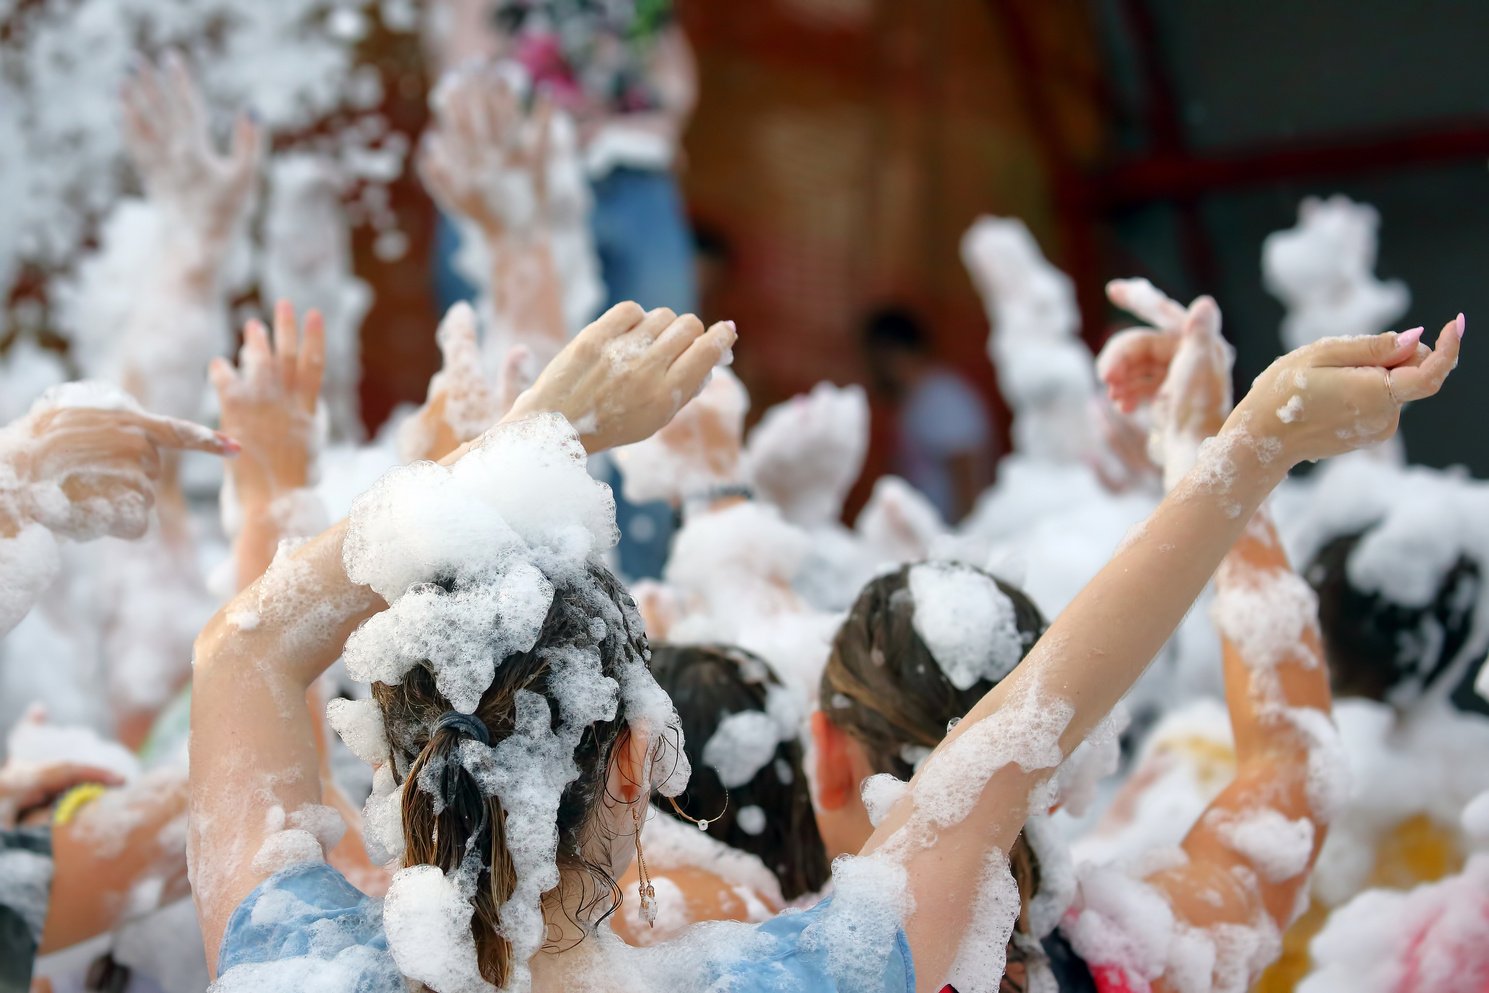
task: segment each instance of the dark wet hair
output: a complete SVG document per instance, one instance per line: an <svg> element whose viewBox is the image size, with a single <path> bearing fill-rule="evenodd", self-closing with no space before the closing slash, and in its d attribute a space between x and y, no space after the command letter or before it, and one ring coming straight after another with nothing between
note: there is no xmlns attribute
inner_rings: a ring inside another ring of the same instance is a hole
<svg viewBox="0 0 1489 993"><path fill-rule="evenodd" d="M742 649L720 645L658 645L651 660L654 677L673 700L682 724L685 750L693 771L685 795L678 800L689 815L710 819L708 834L731 847L755 855L775 874L786 900L822 890L831 874L814 815L799 735L778 743L773 759L762 766L748 783L726 791L714 769L703 760L704 746L725 717L748 711L766 711L768 692L782 683L763 659ZM762 831L751 834L739 825L738 812L754 805L766 814ZM676 817L669 803L654 797L655 808Z"/></svg>
<svg viewBox="0 0 1489 993"><path fill-rule="evenodd" d="M952 684L914 627L915 601L909 585L913 563L876 578L863 588L836 636L821 680L819 705L831 722L861 745L871 768L908 781L914 770L913 750L931 750L943 740L949 724L963 717L997 683L983 679L962 690ZM1040 886L1040 868L1034 851L1021 832L1008 856L1023 904L1016 928L1029 935L1028 905ZM1025 654L1042 635L1048 623L1024 592L989 575L1013 606L1015 622ZM1008 962L1025 961L1024 943L1009 939ZM941 566L985 573L965 564L936 563Z"/></svg>
<svg viewBox="0 0 1489 993"><path fill-rule="evenodd" d="M506 813L497 797L486 794L457 756L466 737L460 722L440 721L453 707L439 691L427 663L414 666L399 685L373 683L373 695L381 707L398 782L439 782L441 797L422 787L409 787L403 792L402 823L406 844L404 865L436 865L448 874L462 866L470 839L476 838L480 866L471 925L483 978L503 987L511 976L511 945L502 930L499 909L516 888L516 871L506 844ZM517 713L517 692L524 689L554 701L549 682L553 664L569 648L598 650L603 673L614 678L623 666L646 659L648 652L643 627L630 595L605 566L592 561L581 576L556 581L552 603L532 649L498 658L493 680L472 715L484 724L493 745L513 734ZM619 708L614 719L589 724L572 756L579 773L561 794L557 815L558 854L564 910L581 923L609 915L619 905L621 894L608 868L584 855L592 818L606 793L610 756L627 723ZM432 584L450 593L459 588L460 583L444 580ZM553 729L558 729L562 716L557 705L551 707ZM595 618L605 621L603 637L596 639Z"/></svg>
<svg viewBox="0 0 1489 993"><path fill-rule="evenodd" d="M1424 606L1403 606L1377 593L1362 590L1349 581L1349 560L1369 531L1357 531L1331 539L1318 553L1303 575L1318 594L1320 626L1334 694L1341 697L1360 697L1401 705L1409 704L1445 675L1466 649L1475 625L1475 608L1483 579L1479 563L1462 555L1443 576L1434 597ZM1452 692L1452 701L1461 709L1489 714L1489 705L1472 690L1472 682L1482 661L1478 660Z"/></svg>

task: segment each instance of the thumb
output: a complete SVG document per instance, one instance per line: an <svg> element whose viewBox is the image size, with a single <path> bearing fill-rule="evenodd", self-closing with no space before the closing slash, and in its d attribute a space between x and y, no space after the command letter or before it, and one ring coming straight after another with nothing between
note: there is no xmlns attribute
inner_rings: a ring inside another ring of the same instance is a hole
<svg viewBox="0 0 1489 993"><path fill-rule="evenodd" d="M1328 338L1322 339L1298 351L1306 355L1311 365L1318 367L1392 367L1413 357L1424 328L1418 327L1404 332L1385 332L1378 334Z"/></svg>

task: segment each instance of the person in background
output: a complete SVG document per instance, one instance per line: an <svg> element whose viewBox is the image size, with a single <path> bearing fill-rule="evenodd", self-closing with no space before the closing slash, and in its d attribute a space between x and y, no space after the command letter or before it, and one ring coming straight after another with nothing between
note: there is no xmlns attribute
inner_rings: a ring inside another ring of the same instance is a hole
<svg viewBox="0 0 1489 993"><path fill-rule="evenodd" d="M520 63L538 90L575 119L594 194L592 225L609 303L633 299L648 309L665 306L679 313L696 310L697 294L692 241L674 173L682 133L696 101L696 69L690 47L673 14L670 0L447 0L433 9L429 41L442 70L489 58ZM454 227L443 220L437 245L441 309L472 293L447 277L445 260L458 240Z"/></svg>
<svg viewBox="0 0 1489 993"><path fill-rule="evenodd" d="M866 359L875 388L897 405L895 471L923 493L952 525L958 522L972 509L978 495L992 482L995 459L989 409L966 379L936 360L929 338L915 316L905 310L890 308L873 313L864 325L862 340Z"/></svg>
<svg viewBox="0 0 1489 993"><path fill-rule="evenodd" d="M537 90L575 120L594 198L591 222L608 307L623 301L637 301L646 309L666 307L680 314L698 309L693 242L674 172L682 133L696 101L696 68L690 47L673 14L671 0L447 0L433 8L428 37L436 64L443 70L490 59L520 63ZM661 504L634 505L618 499L617 513L623 539L618 549L621 571L634 579L660 576L673 529L670 509ZM436 236L435 289L440 311L475 294L450 263L459 245L459 233L449 219L441 215Z"/></svg>

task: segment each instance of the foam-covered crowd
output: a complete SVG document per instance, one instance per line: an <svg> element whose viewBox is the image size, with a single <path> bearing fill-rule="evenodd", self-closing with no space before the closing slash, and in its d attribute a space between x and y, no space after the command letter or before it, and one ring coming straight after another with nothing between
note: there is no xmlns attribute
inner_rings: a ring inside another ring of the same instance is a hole
<svg viewBox="0 0 1489 993"><path fill-rule="evenodd" d="M729 365L750 329L623 301L593 318L596 270L572 125L501 72L467 69L443 81L416 164L429 195L471 232L481 294L431 328L443 360L422 404L360 441L356 336L366 301L347 291L345 243L316 240L326 212L290 200L261 223L306 252L281 255L286 296L231 349L224 275L261 171L261 134L244 116L225 150L212 139L193 73L177 58L135 67L122 90L122 131L161 250L126 238L79 269L68 306L114 314L116 334L88 352L87 379L50 385L37 354L7 352L0 471L0 721L9 732L0 773L0 990L323 991L1132 991L1482 991L1489 988L1489 597L1489 490L1464 474L1408 465L1396 434L1405 408L1450 388L1466 325L1462 314L1419 315L1432 329L1386 330L1408 310L1405 288L1374 277L1375 213L1347 200L1312 201L1262 252L1266 283L1287 305L1283 353L1238 398L1216 301L1175 301L1143 278L1111 282L1108 296L1132 320L1094 356L1083 340L1072 287L1017 220L980 218L966 232L962 257L988 312L988 353L1013 416L1013 448L960 522L900 478L884 476L848 526L843 506L865 463L870 415L863 389L825 383L748 421L750 396ZM667 500L680 521L660 578L622 576L612 464L630 501ZM124 298L100 288L122 272L147 273Z"/></svg>

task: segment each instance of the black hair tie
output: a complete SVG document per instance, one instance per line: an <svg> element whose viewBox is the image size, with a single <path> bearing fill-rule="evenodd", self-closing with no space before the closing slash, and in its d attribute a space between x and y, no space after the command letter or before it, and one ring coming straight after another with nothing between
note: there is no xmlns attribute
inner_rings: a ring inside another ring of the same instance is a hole
<svg viewBox="0 0 1489 993"><path fill-rule="evenodd" d="M434 725L433 733L452 728L458 733L478 741L484 745L490 745L490 733L485 723L474 715L452 710L442 715Z"/></svg>

